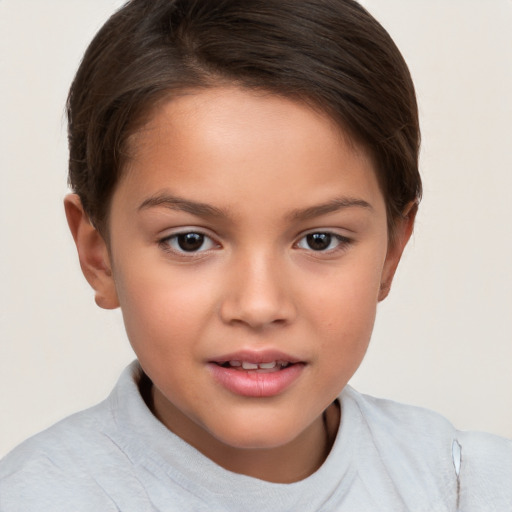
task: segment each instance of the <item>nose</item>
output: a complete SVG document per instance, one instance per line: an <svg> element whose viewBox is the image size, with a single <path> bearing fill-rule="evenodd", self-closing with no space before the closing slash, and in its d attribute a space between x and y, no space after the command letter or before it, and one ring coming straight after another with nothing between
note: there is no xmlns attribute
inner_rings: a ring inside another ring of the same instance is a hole
<svg viewBox="0 0 512 512"><path fill-rule="evenodd" d="M296 313L291 286L288 277L288 273L278 261L278 258L261 254L238 259L230 262L230 278L227 282L225 293L220 310L221 317L224 322L233 325L243 325L258 330L269 326L286 325L293 321Z"/></svg>

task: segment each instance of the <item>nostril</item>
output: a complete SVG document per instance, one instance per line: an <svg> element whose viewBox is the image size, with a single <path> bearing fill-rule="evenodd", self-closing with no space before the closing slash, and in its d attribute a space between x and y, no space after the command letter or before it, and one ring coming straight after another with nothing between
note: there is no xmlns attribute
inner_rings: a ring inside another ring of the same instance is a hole
<svg viewBox="0 0 512 512"><path fill-rule="evenodd" d="M260 329L272 326L284 326L292 320L294 309L291 305L283 302L277 301L273 303L268 302L264 304L260 297L260 300L255 300L252 302L241 300L224 303L221 310L222 317L225 322L232 325L245 325L255 329Z"/></svg>
<svg viewBox="0 0 512 512"><path fill-rule="evenodd" d="M284 326L292 320L296 312L293 298L290 294L290 288L283 272L278 272L275 265L271 266L267 259L262 264L247 264L232 275L237 278L229 282L220 305L220 312L223 322L235 326L247 326L253 329L260 329L272 326Z"/></svg>

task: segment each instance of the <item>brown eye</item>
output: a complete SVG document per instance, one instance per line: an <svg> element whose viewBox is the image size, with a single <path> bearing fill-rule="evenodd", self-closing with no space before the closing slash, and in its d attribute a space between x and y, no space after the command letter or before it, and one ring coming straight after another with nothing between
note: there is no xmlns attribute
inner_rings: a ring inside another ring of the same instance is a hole
<svg viewBox="0 0 512 512"><path fill-rule="evenodd" d="M328 233L311 233L306 236L306 242L309 248L315 251L322 251L328 249L331 244L332 239L332 235Z"/></svg>
<svg viewBox="0 0 512 512"><path fill-rule="evenodd" d="M310 251L331 253L341 249L347 248L351 244L351 240L339 234L326 231L326 232L319 231L317 232L313 232L305 235L297 242L297 247L301 249Z"/></svg>
<svg viewBox="0 0 512 512"><path fill-rule="evenodd" d="M199 250L203 246L204 242L205 236L199 233L187 233L183 234L177 235L176 240L178 245L180 249L187 252L191 252Z"/></svg>
<svg viewBox="0 0 512 512"><path fill-rule="evenodd" d="M197 253L206 251L217 246L217 244L208 236L202 233L190 231L191 232L184 232L175 234L168 237L161 241L162 246L166 247L175 252L180 253Z"/></svg>

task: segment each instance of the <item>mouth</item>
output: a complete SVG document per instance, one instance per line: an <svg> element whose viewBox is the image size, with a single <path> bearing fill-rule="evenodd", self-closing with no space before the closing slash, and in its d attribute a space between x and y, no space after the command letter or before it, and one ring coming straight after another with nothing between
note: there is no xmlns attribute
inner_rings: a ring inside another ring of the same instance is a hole
<svg viewBox="0 0 512 512"><path fill-rule="evenodd" d="M249 373L272 373L282 371L296 365L304 365L307 363L299 358L278 350L272 349L266 349L262 350L242 350L223 355L210 360L209 362L224 369L239 371Z"/></svg>
<svg viewBox="0 0 512 512"><path fill-rule="evenodd" d="M224 368L231 368L235 370L259 373L268 373L277 372L295 363L291 363L288 361L279 360L277 361L271 361L267 363L252 363L248 361L242 361L235 360L231 361L227 361L224 363L215 363Z"/></svg>
<svg viewBox="0 0 512 512"><path fill-rule="evenodd" d="M279 351L269 350L265 351L241 351L220 357L214 360L210 360L208 365L215 381L231 393L246 397L270 397L278 395L284 392L298 380L304 372L307 363Z"/></svg>
<svg viewBox="0 0 512 512"><path fill-rule="evenodd" d="M267 362L261 362L257 363L241 360L231 360L223 362L215 362L219 367L250 373L271 373L278 372L296 363L280 359Z"/></svg>

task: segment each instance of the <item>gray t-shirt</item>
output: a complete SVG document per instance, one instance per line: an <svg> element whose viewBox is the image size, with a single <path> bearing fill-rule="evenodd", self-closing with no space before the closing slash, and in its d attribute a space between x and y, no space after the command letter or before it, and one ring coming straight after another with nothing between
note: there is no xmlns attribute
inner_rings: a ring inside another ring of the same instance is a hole
<svg viewBox="0 0 512 512"><path fill-rule="evenodd" d="M203 511L270 512L346 511L439 512L450 511L473 512L512 511L512 442L487 434L458 432L442 417L430 411L362 395L348 387L340 394L341 422L333 448L321 468L306 479L292 484L275 484L227 471L214 463L171 432L152 415L138 391L142 369L134 362L123 374L110 396L97 406L74 415L26 441L6 456L0 464L0 512L90 512Z"/></svg>

